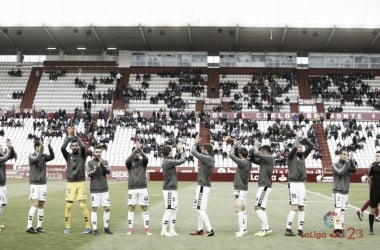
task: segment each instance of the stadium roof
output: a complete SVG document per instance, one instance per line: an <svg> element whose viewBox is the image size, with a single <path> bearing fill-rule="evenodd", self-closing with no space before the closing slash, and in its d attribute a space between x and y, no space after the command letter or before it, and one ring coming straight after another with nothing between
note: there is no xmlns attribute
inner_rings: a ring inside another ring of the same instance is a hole
<svg viewBox="0 0 380 250"><path fill-rule="evenodd" d="M211 52L228 51L289 52L297 52L302 55L311 52L338 52L361 53L380 53L380 31L375 29L322 28L292 28L286 27L266 28L230 26L220 27L195 27L191 26L181 27L148 27L144 26L126 27L45 27L2 27L0 39L0 54L14 53L19 50L26 54L57 54L60 49L69 54L100 54L107 49L128 50L177 51L207 51Z"/></svg>
<svg viewBox="0 0 380 250"><path fill-rule="evenodd" d="M1 2L2 15L0 17L0 54L13 54L19 49L25 54L57 54L60 49L67 54L100 54L108 48L119 50L190 51L207 51L216 53L220 51L296 52L302 55L312 52L380 53L380 20L377 13L380 2L375 0L364 0L360 1L346 0L331 1L327 0L310 1L296 0L287 1L271 0L262 1L254 0L229 0L209 1L193 0L186 1L162 0L158 1L152 0L129 1L115 0L107 1L83 0L79 1L69 0L46 1L42 0L7 0ZM87 48L79 51L78 48ZM57 48L52 50L47 48Z"/></svg>

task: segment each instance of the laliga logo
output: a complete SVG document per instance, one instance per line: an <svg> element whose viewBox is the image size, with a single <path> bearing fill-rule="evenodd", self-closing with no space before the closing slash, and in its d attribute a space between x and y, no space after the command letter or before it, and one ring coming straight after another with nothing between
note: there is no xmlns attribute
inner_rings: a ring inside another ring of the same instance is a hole
<svg viewBox="0 0 380 250"><path fill-rule="evenodd" d="M326 227L330 228L334 228L334 224L338 224L340 219L339 218L338 214L334 212L330 211L326 213L323 218L324 224Z"/></svg>
<svg viewBox="0 0 380 250"><path fill-rule="evenodd" d="M330 229L334 228L334 225L338 224L340 220L340 219L337 213L332 211L328 211L323 217L323 221L325 226ZM348 227L347 229L343 230L344 236L347 240L353 240L363 238L364 234L362 229L358 229L353 227ZM327 235L326 232L322 232L312 231L310 232L305 232L303 236L303 238L317 239L317 240L322 239L324 239L328 237L328 233ZM332 237L330 233L330 237L334 238L336 237Z"/></svg>

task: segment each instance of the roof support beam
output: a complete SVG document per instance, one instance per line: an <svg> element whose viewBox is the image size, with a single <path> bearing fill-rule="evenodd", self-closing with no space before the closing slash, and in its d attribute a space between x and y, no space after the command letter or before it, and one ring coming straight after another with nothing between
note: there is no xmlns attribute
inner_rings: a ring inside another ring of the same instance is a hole
<svg viewBox="0 0 380 250"><path fill-rule="evenodd" d="M240 28L238 24L237 24L235 28L235 48L238 48L239 40L239 34Z"/></svg>
<svg viewBox="0 0 380 250"><path fill-rule="evenodd" d="M288 25L286 25L283 31L281 40L280 45L281 49L283 46L287 35L288 29Z"/></svg>
<svg viewBox="0 0 380 250"><path fill-rule="evenodd" d="M0 29L0 33L16 48L14 49L21 50L19 46L5 33L2 29Z"/></svg>
<svg viewBox="0 0 380 250"><path fill-rule="evenodd" d="M105 51L106 47L103 41L100 37L94 26L91 26L91 30L94 34L97 40L99 45L100 45Z"/></svg>
<svg viewBox="0 0 380 250"><path fill-rule="evenodd" d="M53 42L56 48L60 50L63 48L59 45L59 44L55 37L54 36L50 31L47 26L43 26L43 28Z"/></svg>
<svg viewBox="0 0 380 250"><path fill-rule="evenodd" d="M187 33L188 37L189 47L192 48L192 39L191 28L190 24L188 24L187 29Z"/></svg>
<svg viewBox="0 0 380 250"><path fill-rule="evenodd" d="M324 44L324 49L326 49L331 41L335 33L337 28L336 27L335 25L333 29L332 29L328 38L326 41L325 46Z"/></svg>
<svg viewBox="0 0 380 250"><path fill-rule="evenodd" d="M140 23L139 25L140 34L141 36L143 41L146 48L149 48L149 45L146 38L144 33L143 28Z"/></svg>
<svg viewBox="0 0 380 250"><path fill-rule="evenodd" d="M380 31L377 31L377 33L375 37L373 39L370 44L370 48L372 48L377 40L380 36Z"/></svg>

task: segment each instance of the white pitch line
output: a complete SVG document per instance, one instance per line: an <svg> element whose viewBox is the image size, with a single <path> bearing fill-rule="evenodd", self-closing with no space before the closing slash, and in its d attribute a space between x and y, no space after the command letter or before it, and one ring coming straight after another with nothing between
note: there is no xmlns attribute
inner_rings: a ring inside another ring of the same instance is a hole
<svg viewBox="0 0 380 250"><path fill-rule="evenodd" d="M333 198L322 194L320 193L311 191L306 189L306 192L316 195L323 198L327 199L331 201L333 201ZM360 210L360 208L352 205L351 204L347 204L349 205L347 206L357 210ZM283 184L279 183L279 185L281 185L286 186ZM367 211L364 212L368 213Z"/></svg>

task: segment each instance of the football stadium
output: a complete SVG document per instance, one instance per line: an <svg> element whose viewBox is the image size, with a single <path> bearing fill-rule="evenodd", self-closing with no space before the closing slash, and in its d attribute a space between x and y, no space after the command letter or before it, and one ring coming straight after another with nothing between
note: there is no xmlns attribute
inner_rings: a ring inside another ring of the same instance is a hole
<svg viewBox="0 0 380 250"><path fill-rule="evenodd" d="M374 0L354 1L247 1L176 1L172 0L112 1L85 0L35 1L1 1L0 33L0 244L2 249L187 249L306 249L369 248L379 243L380 219L377 207L380 200L380 24L376 11L380 4Z"/></svg>

